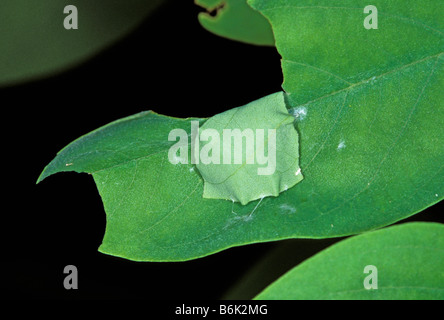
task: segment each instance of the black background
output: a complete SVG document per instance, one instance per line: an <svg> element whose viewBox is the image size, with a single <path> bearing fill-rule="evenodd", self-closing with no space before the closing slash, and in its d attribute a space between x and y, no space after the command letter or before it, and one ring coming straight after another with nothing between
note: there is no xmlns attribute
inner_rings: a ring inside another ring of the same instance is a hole
<svg viewBox="0 0 444 320"><path fill-rule="evenodd" d="M202 29L197 20L197 15L202 9L187 1L176 1L164 6L146 20L135 32L80 66L53 77L0 90L4 134L3 139L4 182L2 220L2 267L7 267L3 273L2 288L9 298L95 298L214 299L225 297L226 292L238 281L247 281L251 286L227 297L232 298L250 298L267 284L296 264L339 239L319 240L292 240L233 248L211 256L187 262L173 263L148 263L134 262L102 254L97 251L104 233L106 221L102 203L92 178L86 174L66 173L54 175L38 185L34 184L42 170L62 148L78 137L114 120L146 110L177 117L208 117L281 90L282 78L279 55L274 48L247 45L218 37ZM242 278L249 268L279 246L286 246L286 254L272 256L269 272L262 273L254 279ZM79 290L65 290L63 286L63 268L71 263L79 270ZM410 221L444 221L438 213L444 206L436 205L407 220Z"/></svg>

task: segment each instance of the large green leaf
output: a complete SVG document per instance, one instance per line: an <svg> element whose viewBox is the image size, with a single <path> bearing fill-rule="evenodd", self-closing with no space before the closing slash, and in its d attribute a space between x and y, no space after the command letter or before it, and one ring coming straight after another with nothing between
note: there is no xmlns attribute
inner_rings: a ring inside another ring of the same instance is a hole
<svg viewBox="0 0 444 320"><path fill-rule="evenodd" d="M442 199L444 191L444 149L442 143L444 136L443 21L441 17L443 1L373 1L379 12L379 30L367 30L363 24L365 16L363 2L354 0L335 1L334 7L330 1L273 1L252 0L251 4L270 19L275 33L277 47L281 55L285 81L284 88L288 93L288 101L299 120L297 126L300 136L300 165L305 178L295 189L280 199L297 207L298 218L305 225L311 225L309 233L301 232L306 227L294 224L294 234L319 237L362 231L395 221L421 210L425 207Z"/></svg>
<svg viewBox="0 0 444 320"><path fill-rule="evenodd" d="M274 39L270 24L263 16L249 7L246 0L195 0L195 3L206 8L208 12L203 12L199 14L198 19L202 26L207 30L217 35L231 39L251 44L274 46ZM213 17L210 13L216 13Z"/></svg>
<svg viewBox="0 0 444 320"><path fill-rule="evenodd" d="M22 0L1 0L0 8L0 86L13 84L34 79L52 74L66 69L81 62L109 46L115 41L132 30L152 11L164 0L140 0L118 1L96 0L73 0L69 1L51 0L34 1ZM65 30L64 25L64 20L70 12L64 14L64 8L69 5L75 5L78 11L78 30Z"/></svg>
<svg viewBox="0 0 444 320"><path fill-rule="evenodd" d="M341 241L300 264L273 283L257 296L256 299L274 300L319 299L364 299L368 300L413 299L444 299L444 274L443 270L444 252L444 226L436 223L409 223L363 234ZM368 283L374 287L369 288ZM363 282L367 284L366 289Z"/></svg>
<svg viewBox="0 0 444 320"><path fill-rule="evenodd" d="M134 260L175 261L200 257L234 246L296 237L321 238L351 235L387 225L412 215L441 200L444 194L443 149L441 142L444 138L443 113L443 45L438 2L409 3L415 10L407 11L411 16L395 19L398 23L389 23L391 14L380 8L379 30L366 30L362 23L365 16L361 10L335 10L336 15L328 16L328 9L295 9L292 1L286 1L287 7L281 8L278 1L255 1L253 5L262 9L276 27L277 45L284 59L285 88L289 93L288 102L297 121L300 147L300 165L304 179L294 187L274 198L269 197L243 205L229 201L202 198L203 181L192 165L173 166L167 159L168 150L173 143L166 139L173 128L182 128L189 133L191 120L172 119L149 112L113 123L78 140L63 150L46 168L40 179L60 171L92 172L102 197L107 215L107 228L100 251ZM286 60L288 54L304 55L314 65L299 79L300 70L293 72L286 65L308 64L308 61ZM370 45L371 35L366 33L379 33L378 42ZM374 48L362 56L353 52L365 53L365 45ZM344 24L353 27L354 20L360 28L344 29ZM314 90L306 90L304 83L310 83ZM342 87L333 81L339 77ZM331 81L325 83L325 74Z"/></svg>

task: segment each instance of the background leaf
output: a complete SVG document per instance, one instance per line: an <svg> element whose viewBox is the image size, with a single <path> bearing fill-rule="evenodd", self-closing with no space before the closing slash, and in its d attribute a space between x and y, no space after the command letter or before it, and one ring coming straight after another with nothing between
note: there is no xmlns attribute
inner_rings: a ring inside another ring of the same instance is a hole
<svg viewBox="0 0 444 320"><path fill-rule="evenodd" d="M198 16L199 21L205 29L217 35L231 39L251 44L273 46L274 44L274 39L271 27L267 20L260 14L251 9L247 4L246 0L195 0L196 4L206 8L209 13L202 12Z"/></svg>
<svg viewBox="0 0 444 320"><path fill-rule="evenodd" d="M430 299L444 299L444 274L442 270L442 263L444 259L444 225L434 223L409 223L391 227L376 231L367 233L344 240L326 249L297 266L268 287L255 298L258 299L271 300L300 299L304 300L313 299L379 299L383 300ZM364 273L364 269L368 264L377 267L377 276L378 288L370 290L364 288L364 280L370 273Z"/></svg>
<svg viewBox="0 0 444 320"><path fill-rule="evenodd" d="M34 1L18 0L2 0L0 4L0 86L11 85L60 72L76 65L111 45L115 41L132 31L142 20L164 0L141 0L115 1L97 0L93 1L83 0L62 1L56 0ZM77 30L66 30L62 24L66 16L63 9L68 5L74 5L78 8L79 25Z"/></svg>

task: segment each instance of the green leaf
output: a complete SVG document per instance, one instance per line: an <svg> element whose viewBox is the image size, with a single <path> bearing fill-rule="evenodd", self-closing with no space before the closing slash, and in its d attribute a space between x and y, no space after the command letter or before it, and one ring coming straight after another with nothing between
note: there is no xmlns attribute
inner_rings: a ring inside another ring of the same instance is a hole
<svg viewBox="0 0 444 320"><path fill-rule="evenodd" d="M60 72L80 63L109 46L132 30L151 12L164 0L131 0L127 1L85 0L62 1L56 0L35 1L19 0L2 0L0 4L0 86L11 85L39 78ZM75 5L78 12L78 29L66 30L64 26L64 19L70 15L63 12L66 5Z"/></svg>
<svg viewBox="0 0 444 320"><path fill-rule="evenodd" d="M246 0L195 0L195 3L207 9L208 13L203 12L198 15L198 19L201 25L207 30L217 35L234 40L256 45L261 45L274 46L274 39L270 24L263 16L250 8L247 4ZM215 16L210 15L214 12L216 12Z"/></svg>
<svg viewBox="0 0 444 320"><path fill-rule="evenodd" d="M235 108L215 116L206 121L200 131L200 139L195 140L200 143L200 147L195 148L198 162L196 166L204 181L204 187L203 198L223 199L241 202L244 205L253 200L262 199L269 196L276 196L292 187L303 179L298 164L298 135L294 127L294 117L287 112L283 93L276 93L242 107ZM203 134L208 132L208 136L204 141ZM240 155L241 159L235 159Z"/></svg>
<svg viewBox="0 0 444 320"><path fill-rule="evenodd" d="M191 136L191 123L198 120L201 125L205 123L205 119L178 119L162 116L152 112L144 112L112 123L85 135L64 148L45 169L39 178L38 182L55 173L64 171L87 172L92 174L102 198L107 216L106 232L99 250L104 253L139 261L181 261L205 256L233 246L294 237L328 237L351 234L392 222L409 215L411 211L401 211L394 215L387 211L383 212L375 211L370 219L363 219L359 212L349 211L342 215L340 209L325 216L315 208L310 210L306 203L307 199L297 194L305 182L305 178L296 186L274 198L268 197L243 206L229 201L202 198L203 180L193 165L173 165L168 158L169 149L176 143L167 139L172 129L183 129ZM318 193L309 201L324 200ZM386 204L387 210L397 208Z"/></svg>
<svg viewBox="0 0 444 320"><path fill-rule="evenodd" d="M391 227L349 238L338 243L322 251L294 268L264 290L254 299L273 300L317 300L338 299L393 300L444 299L444 273L441 265L444 260L444 226L436 223L409 223ZM369 285L374 285L373 289L369 289ZM372 266L377 268L369 267L366 271L366 266ZM363 286L365 281L368 289Z"/></svg>
<svg viewBox="0 0 444 320"><path fill-rule="evenodd" d="M411 0L380 0L371 2L378 10L378 29L365 29L364 20L369 14L364 13L365 2L358 0L340 0L333 3L328 0L318 0L314 5L312 0L249 0L250 4L270 20L276 39L276 46L282 57L282 66L284 74L284 90L290 94L290 102L294 105L307 104L312 101L336 96L342 93L361 91L377 91L380 83L393 77L397 79L414 78L414 83L396 90L400 92L421 89L418 93L432 85L427 82L429 75L438 73L441 62L444 43L442 11L444 11L444 2L432 0L423 1ZM419 76L414 73L419 67L425 74ZM374 110L380 101L371 101ZM385 99L390 98L380 92ZM399 104L403 101L393 101Z"/></svg>
<svg viewBox="0 0 444 320"><path fill-rule="evenodd" d="M296 207L299 224L293 223L293 236L324 237L363 231L388 224L418 212L443 198L444 190L444 149L442 145L444 134L443 50L444 46L442 11L443 1L372 1L379 11L379 30L367 30L362 23L366 15L361 1L319 1L315 5L310 1L266 1L256 0L249 2L268 18L273 26L277 47L281 55L285 81L284 88L288 93L288 101L298 119L297 128L300 135L300 164L305 180L279 199Z"/></svg>
<svg viewBox="0 0 444 320"><path fill-rule="evenodd" d="M175 128L181 128L190 133L191 119L174 119L149 113L116 122L78 140L63 150L46 168L40 179L60 171L90 172L93 176L103 200L107 217L106 233L100 251L134 260L163 261L179 261L205 256L233 246L291 238L326 238L355 234L385 226L410 216L441 200L444 194L443 141L443 46L439 2L407 2L412 10L405 9L404 2L395 2L400 8L396 19L378 2L380 18L378 31L363 28L364 10L333 10L337 15L330 15L328 9L297 9L287 0L288 7L280 8L278 1L256 2L252 4L262 9L276 27L277 46L284 59L285 88L289 93L287 104L291 104L299 135L300 166L304 179L294 187L274 198L269 197L243 205L228 201L203 198L203 180L192 165L173 166L166 155L173 142L168 142L168 133ZM309 64L310 60L314 67L307 67L304 78L288 70L287 65ZM307 61L287 60L289 54L303 55ZM345 87L339 87L334 78ZM379 42L371 43L374 36ZM308 82L314 89L306 88ZM344 24L352 28L344 30ZM326 74L330 82L323 80Z"/></svg>

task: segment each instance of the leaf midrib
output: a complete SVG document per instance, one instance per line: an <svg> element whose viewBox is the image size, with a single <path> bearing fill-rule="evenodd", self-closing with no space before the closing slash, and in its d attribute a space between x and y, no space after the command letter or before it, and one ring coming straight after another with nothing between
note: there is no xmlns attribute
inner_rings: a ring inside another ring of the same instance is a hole
<svg viewBox="0 0 444 320"><path fill-rule="evenodd" d="M412 62L401 66L392 70L386 72L379 75L373 76L364 80L354 83L349 86L332 92L320 97L311 100L302 104L296 106L292 106L292 108L297 108L306 106L310 104L329 97L348 90L358 86L366 84L371 81L381 78L390 74L395 73L412 66L426 61L435 58L439 59L444 53L444 51L440 52L440 53L432 55L426 57ZM291 63L295 63L300 64L300 62L288 59L282 59L282 61L287 61ZM330 71L319 69L325 72L331 73ZM289 97L292 93L287 93ZM335 77L339 77L336 74Z"/></svg>

